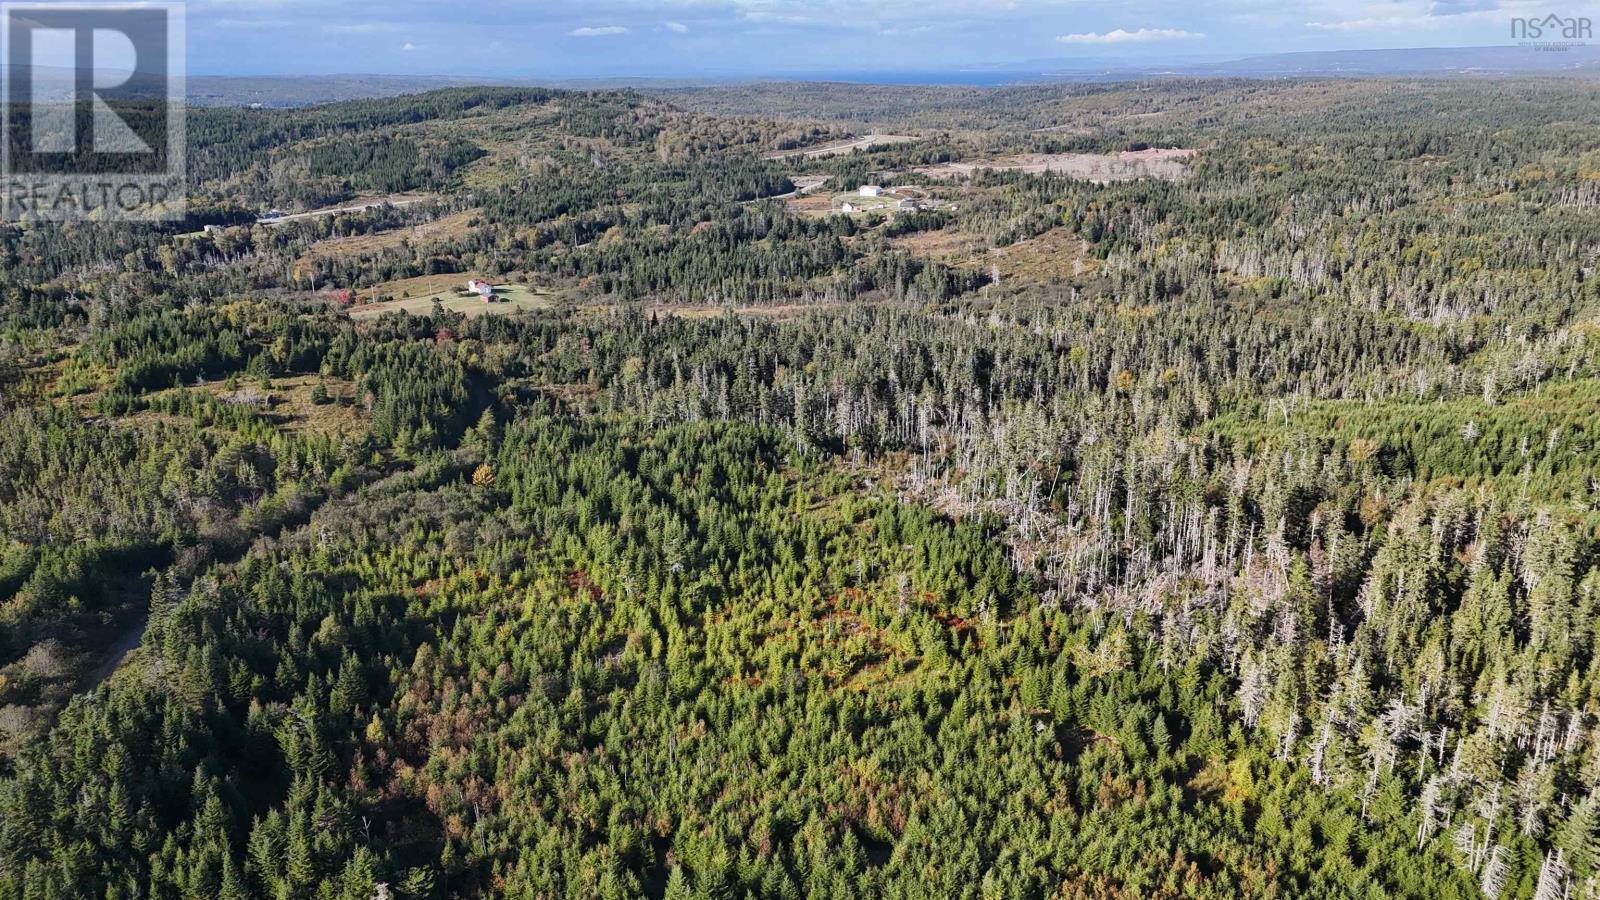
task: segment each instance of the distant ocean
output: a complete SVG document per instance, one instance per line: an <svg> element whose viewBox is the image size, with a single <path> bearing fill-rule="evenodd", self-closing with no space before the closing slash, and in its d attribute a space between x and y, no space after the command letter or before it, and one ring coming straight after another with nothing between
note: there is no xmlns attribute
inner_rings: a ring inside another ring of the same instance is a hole
<svg viewBox="0 0 1600 900"><path fill-rule="evenodd" d="M1036 82L1047 77L1042 73L984 71L931 70L927 71L857 71L811 72L801 76L791 76L801 80L810 81L897 85L949 85L987 87Z"/></svg>

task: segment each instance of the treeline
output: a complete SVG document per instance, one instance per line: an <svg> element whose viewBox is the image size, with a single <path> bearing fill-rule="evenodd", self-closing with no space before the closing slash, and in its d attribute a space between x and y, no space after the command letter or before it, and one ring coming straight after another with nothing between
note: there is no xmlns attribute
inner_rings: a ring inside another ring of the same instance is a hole
<svg viewBox="0 0 1600 900"><path fill-rule="evenodd" d="M219 112L278 158L265 169L216 149L218 205L309 174L379 186L440 177L441 201L334 220L183 235L82 226L2 232L0 374L8 441L0 453L0 725L11 738L0 771L0 896L102 896L1252 896L1583 897L1600 888L1600 476L1592 423L1600 356L1592 223L1580 204L1593 157L1581 85L1517 82L1509 109L1473 83L1181 82L992 91L770 86L754 93L773 102L857 103L866 117L904 100L923 121L919 142L814 164L761 160L761 144L832 134L832 127L681 111L652 96L467 90L290 113ZM812 214L777 200L803 175L830 174L832 191L952 154L1096 149L1099 140L1197 145L1191 178L1106 183L1009 171L947 184L905 175L945 205L881 221ZM465 271L554 286L556 308L513 315L397 314L355 321L302 290ZM98 648L148 606L149 630L131 665L83 697ZM365 242L360 254L312 253L322 239L406 227L472 209L466 227ZM770 307L680 318L672 304ZM313 380L309 400L277 404L283 383Z"/></svg>

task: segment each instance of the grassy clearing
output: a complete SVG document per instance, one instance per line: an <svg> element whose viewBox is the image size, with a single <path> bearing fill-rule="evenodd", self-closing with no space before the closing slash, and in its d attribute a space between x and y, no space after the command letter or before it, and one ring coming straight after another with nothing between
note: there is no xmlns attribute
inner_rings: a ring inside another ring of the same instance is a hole
<svg viewBox="0 0 1600 900"><path fill-rule="evenodd" d="M832 199L833 207L841 209L845 203L851 205L856 212L889 212L894 210L898 202L904 198L886 193L877 197L870 197L862 196L856 192L836 194Z"/></svg>
<svg viewBox="0 0 1600 900"><path fill-rule="evenodd" d="M801 215L815 218L835 214L837 210L837 205L832 195L822 194L810 194L793 197L785 201L791 212Z"/></svg>
<svg viewBox="0 0 1600 900"><path fill-rule="evenodd" d="M274 401L270 414L285 430L330 435L361 433L364 427L358 410L355 383L338 377L326 377L307 374L272 379L271 395ZM319 383L329 397L327 402L317 403L313 398ZM225 392L223 382L215 382L207 387L219 395Z"/></svg>
<svg viewBox="0 0 1600 900"><path fill-rule="evenodd" d="M528 285L511 283L496 284L496 302L486 303L476 296L463 296L459 291L473 275L463 274L445 274L406 279L377 285L371 292L371 296L389 299L352 307L349 312L354 319L369 318L396 311L419 315L428 314L436 297L445 309L471 316L490 314L507 314L526 309L542 309L551 307L554 296L553 292Z"/></svg>
<svg viewBox="0 0 1600 900"><path fill-rule="evenodd" d="M201 390L225 402L233 392L259 390L270 398L270 405L262 409L262 413L277 426L287 431L337 436L360 434L364 428L357 402L355 382L336 377L312 374L300 374L270 379L270 388L262 389L253 379L241 379L232 387L224 380L210 381L191 389ZM145 410L123 417L121 421L132 423L167 418L165 413ZM319 404L314 398L319 383L328 397ZM83 398L78 398L79 405L86 413L94 407ZM160 390L151 396L156 397L169 392Z"/></svg>
<svg viewBox="0 0 1600 900"><path fill-rule="evenodd" d="M993 250L987 262L999 268L1003 281L1026 285L1034 285L1056 283L1091 274L1099 268L1099 262L1090 257L1088 244L1067 228L1058 227L1035 237Z"/></svg>

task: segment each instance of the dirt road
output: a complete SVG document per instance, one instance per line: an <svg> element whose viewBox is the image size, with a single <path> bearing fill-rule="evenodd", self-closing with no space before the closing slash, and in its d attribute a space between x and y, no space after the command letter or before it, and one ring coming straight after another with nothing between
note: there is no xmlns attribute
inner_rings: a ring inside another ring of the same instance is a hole
<svg viewBox="0 0 1600 900"><path fill-rule="evenodd" d="M408 206L434 199L427 195L411 195L380 198L374 200L343 206L327 208L305 212L258 218L258 224L267 225L277 225L292 221L326 216L360 212L388 205L398 207Z"/></svg>
<svg viewBox="0 0 1600 900"><path fill-rule="evenodd" d="M765 158L771 160L778 160L797 157L814 159L865 149L876 146L883 146L910 142L917 139L912 136L884 134L871 134L861 138L832 143L809 149L798 149L767 154Z"/></svg>

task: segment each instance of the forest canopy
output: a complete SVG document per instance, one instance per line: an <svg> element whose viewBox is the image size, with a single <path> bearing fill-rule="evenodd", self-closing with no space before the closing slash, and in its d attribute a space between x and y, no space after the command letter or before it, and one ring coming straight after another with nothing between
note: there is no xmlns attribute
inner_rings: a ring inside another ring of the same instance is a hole
<svg viewBox="0 0 1600 900"><path fill-rule="evenodd" d="M290 110L191 110L191 219L159 226L12 224L0 235L0 898L893 897L1600 897L1600 281L1600 101L1585 81L1177 81L982 90L783 85L652 92L467 88Z"/></svg>

